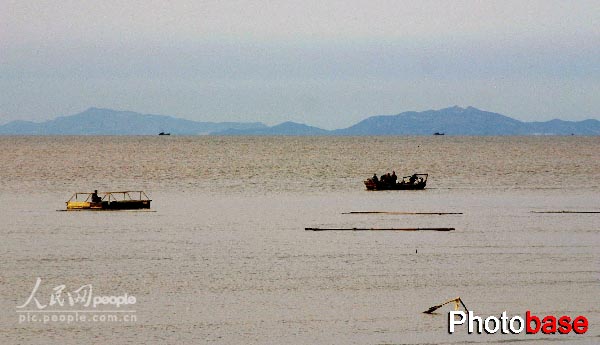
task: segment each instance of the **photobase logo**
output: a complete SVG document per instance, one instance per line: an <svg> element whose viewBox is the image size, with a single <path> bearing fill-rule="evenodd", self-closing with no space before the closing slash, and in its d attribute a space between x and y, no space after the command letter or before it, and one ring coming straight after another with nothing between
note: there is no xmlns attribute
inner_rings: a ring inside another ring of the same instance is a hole
<svg viewBox="0 0 600 345"><path fill-rule="evenodd" d="M589 323L587 318L581 315L574 318L566 315L558 317L551 315L546 316L542 318L532 314L528 309L525 314L525 319L517 315L509 318L506 311L502 312L499 318L494 316L489 316L484 319L482 317L474 315L473 311L464 312L455 310L448 313L448 332L452 335L455 331L455 326L467 324L467 331L469 335L474 333L481 334L484 332L488 334L495 334L499 332L502 334L519 334L524 331L528 334L535 334L539 332L546 334L567 334L572 332L576 334L583 334L587 332Z"/></svg>
<svg viewBox="0 0 600 345"><path fill-rule="evenodd" d="M137 322L136 310L121 308L121 307L135 305L137 301L135 297L126 293L117 296L111 295L94 295L92 284L83 285L77 289L68 292L65 285L58 285L53 288L47 300L42 299L43 303L38 298L38 294L42 280L38 277L33 289L24 303L16 307L19 323L41 323L45 324L55 322L69 323L80 322Z"/></svg>

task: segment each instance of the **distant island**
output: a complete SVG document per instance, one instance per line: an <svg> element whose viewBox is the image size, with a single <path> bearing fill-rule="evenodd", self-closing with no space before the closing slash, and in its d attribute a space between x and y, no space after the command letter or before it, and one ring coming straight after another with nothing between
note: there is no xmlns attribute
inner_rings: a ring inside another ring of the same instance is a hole
<svg viewBox="0 0 600 345"><path fill-rule="evenodd" d="M0 135L157 135L161 132L176 135L266 136L386 136L409 135L432 135L439 132L448 135L486 136L509 135L600 135L600 121L593 119L581 121L565 121L556 119L544 122L524 122L496 113L480 110L473 107L462 108L456 106L443 109L418 112L411 111L393 115L372 116L345 129L327 130L303 124L288 122L273 126L267 126L260 122L200 122L176 118L171 116L142 114L134 112L97 108L91 108L81 113L39 123L24 121L14 121L0 126Z"/></svg>
<svg viewBox="0 0 600 345"><path fill-rule="evenodd" d="M142 114L136 112L97 108L89 108L83 112L73 115L59 117L55 119L40 123L25 121L16 121L10 122L0 127L0 135L157 135L162 132L174 135L204 135L229 129L238 129L243 130L268 128L265 124L258 122L247 123L239 122L200 122L176 118L171 116Z"/></svg>

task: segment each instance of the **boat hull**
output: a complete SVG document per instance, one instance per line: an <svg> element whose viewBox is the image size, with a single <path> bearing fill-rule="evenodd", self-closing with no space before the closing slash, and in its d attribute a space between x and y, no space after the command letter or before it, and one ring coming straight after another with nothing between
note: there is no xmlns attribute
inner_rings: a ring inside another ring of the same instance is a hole
<svg viewBox="0 0 600 345"><path fill-rule="evenodd" d="M125 210L146 209L150 209L151 200L125 200L123 201L105 201L99 202L75 201L71 201L67 202L67 210Z"/></svg>
<svg viewBox="0 0 600 345"><path fill-rule="evenodd" d="M424 189L426 185L426 181L421 182L412 184L408 183L400 183L390 184L378 182L377 183L369 179L364 182L367 190L379 191L384 190L420 190Z"/></svg>

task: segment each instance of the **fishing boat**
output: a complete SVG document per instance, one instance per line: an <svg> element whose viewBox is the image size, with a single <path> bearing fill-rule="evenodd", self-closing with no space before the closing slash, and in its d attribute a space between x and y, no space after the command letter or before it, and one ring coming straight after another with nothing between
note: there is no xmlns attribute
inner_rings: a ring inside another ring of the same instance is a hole
<svg viewBox="0 0 600 345"><path fill-rule="evenodd" d="M397 182L376 180L373 178L369 178L363 182L368 190L421 190L425 188L427 182L428 174L417 173L412 175L403 177L401 180Z"/></svg>
<svg viewBox="0 0 600 345"><path fill-rule="evenodd" d="M162 136L170 136L170 133L166 132L161 132L157 135Z"/></svg>
<svg viewBox="0 0 600 345"><path fill-rule="evenodd" d="M103 192L99 193L96 189L94 192L80 192L74 193L70 199L66 203L67 210L125 210L150 209L150 205L151 201L143 191L129 191Z"/></svg>

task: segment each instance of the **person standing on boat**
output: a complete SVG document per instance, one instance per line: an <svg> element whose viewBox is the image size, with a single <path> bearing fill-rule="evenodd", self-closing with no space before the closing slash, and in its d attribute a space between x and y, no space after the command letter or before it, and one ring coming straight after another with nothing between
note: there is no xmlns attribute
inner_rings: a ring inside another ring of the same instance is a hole
<svg viewBox="0 0 600 345"><path fill-rule="evenodd" d="M380 182L379 181L378 178L376 174L374 174L372 178L372 181L376 183Z"/></svg>
<svg viewBox="0 0 600 345"><path fill-rule="evenodd" d="M93 194L92 192L91 200L93 203L97 203L102 201L102 200L98 195L98 191L96 190L94 190Z"/></svg>
<svg viewBox="0 0 600 345"><path fill-rule="evenodd" d="M396 171L393 171L391 177L391 183L394 185L396 185L397 180L397 176L395 172Z"/></svg>

